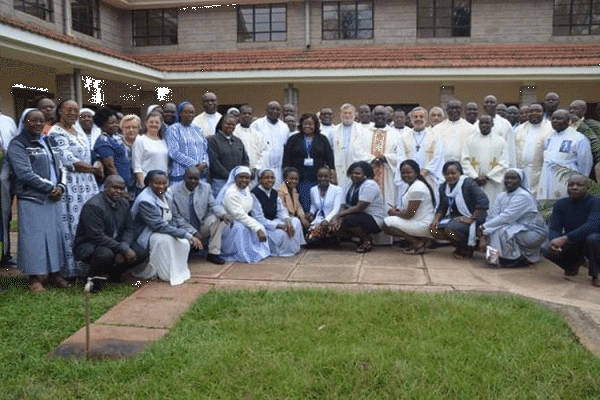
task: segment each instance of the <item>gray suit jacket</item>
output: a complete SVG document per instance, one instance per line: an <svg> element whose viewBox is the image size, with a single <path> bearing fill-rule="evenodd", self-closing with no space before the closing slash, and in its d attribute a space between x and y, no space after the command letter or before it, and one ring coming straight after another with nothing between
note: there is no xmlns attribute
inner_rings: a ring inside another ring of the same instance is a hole
<svg viewBox="0 0 600 400"><path fill-rule="evenodd" d="M221 204L217 204L212 192L210 185L201 181L194 191L193 198L193 206L196 216L201 225L207 216L213 214L219 217L225 216L226 212ZM183 181L176 184L170 188L173 196L173 204L176 211L187 221L191 223L192 219L190 213L188 193ZM196 230L200 230L200 226L195 226Z"/></svg>

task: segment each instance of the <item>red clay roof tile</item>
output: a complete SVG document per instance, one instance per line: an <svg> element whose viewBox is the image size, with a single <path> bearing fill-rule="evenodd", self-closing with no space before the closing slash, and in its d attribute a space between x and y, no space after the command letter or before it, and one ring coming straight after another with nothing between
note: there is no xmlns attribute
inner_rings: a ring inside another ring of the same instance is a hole
<svg viewBox="0 0 600 400"><path fill-rule="evenodd" d="M286 70L295 69L419 68L483 68L506 67L547 67L600 66L600 44L492 44L368 47L356 47L352 46L309 49L244 49L220 51L137 54L124 54L105 47L93 44L12 18L0 14L0 24L5 24L55 40L166 72Z"/></svg>

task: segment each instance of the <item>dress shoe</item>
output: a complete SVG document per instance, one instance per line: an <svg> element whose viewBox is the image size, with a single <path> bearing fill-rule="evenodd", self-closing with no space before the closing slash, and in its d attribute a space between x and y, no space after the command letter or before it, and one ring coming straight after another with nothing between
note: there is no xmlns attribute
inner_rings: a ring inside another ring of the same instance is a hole
<svg viewBox="0 0 600 400"><path fill-rule="evenodd" d="M11 257L5 257L0 260L0 265L8 266L12 267L16 267L17 266L17 262Z"/></svg>
<svg viewBox="0 0 600 400"><path fill-rule="evenodd" d="M92 279L92 287L90 291L90 293L99 293L102 289L103 284L103 280L101 279Z"/></svg>
<svg viewBox="0 0 600 400"><path fill-rule="evenodd" d="M39 280L34 280L36 281L32 281L29 285L29 288L31 292L36 292L40 293L41 292L45 292L46 290L43 285Z"/></svg>
<svg viewBox="0 0 600 400"><path fill-rule="evenodd" d="M596 287L600 287L600 282L598 278L598 276L594 276L596 277L592 277L591 284L592 286Z"/></svg>
<svg viewBox="0 0 600 400"><path fill-rule="evenodd" d="M49 280L49 283L53 286L57 288L67 288L71 287L71 284L58 274L54 274L56 275L51 276Z"/></svg>
<svg viewBox="0 0 600 400"><path fill-rule="evenodd" d="M206 258L206 260L210 262L218 265L222 265L225 264L225 261L220 255L212 254L209 253Z"/></svg>

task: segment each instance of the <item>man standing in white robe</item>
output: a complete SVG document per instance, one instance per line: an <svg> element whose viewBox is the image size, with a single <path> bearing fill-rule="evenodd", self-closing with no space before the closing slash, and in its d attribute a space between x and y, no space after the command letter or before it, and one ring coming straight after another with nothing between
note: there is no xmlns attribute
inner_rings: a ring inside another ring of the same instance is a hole
<svg viewBox="0 0 600 400"><path fill-rule="evenodd" d="M535 196L537 192L543 163L543 150L545 141L552 132L551 124L543 118L544 111L543 106L539 103L533 103L529 107L528 121L520 125L516 131L517 168L522 169L526 180L521 184Z"/></svg>
<svg viewBox="0 0 600 400"><path fill-rule="evenodd" d="M479 128L477 132L473 134L463 149L463 154L461 163L465 175L474 179L488 197L490 204L494 204L495 198L503 189L503 178L508 167L507 146L506 141L501 137L493 132L493 126L494 123L492 117L488 115L482 115L479 119Z"/></svg>
<svg viewBox="0 0 600 400"><path fill-rule="evenodd" d="M439 137L428 127L426 127L428 120L428 113L426 109L422 107L417 107L410 112L413 129L405 129L398 143L398 156L397 167L395 173L395 181L398 188L398 192L397 196L398 200L396 204L399 209L405 209L407 204L400 204L403 196L407 189L407 185L401 178L399 166L405 159L412 159L417 162L421 170L421 174L432 188L436 197L437 202L439 196L438 187L443 181L442 169L444 162L444 156L441 142Z"/></svg>
<svg viewBox="0 0 600 400"><path fill-rule="evenodd" d="M205 138L215 134L216 126L221 118L223 116L217 110L219 103L216 94L207 91L202 97L203 108L204 110L201 114L195 117L192 123L202 128Z"/></svg>
<svg viewBox="0 0 600 400"><path fill-rule="evenodd" d="M492 132L501 137L506 141L507 145L508 166L511 168L516 166L516 152L515 133L509 121L496 113L496 108L498 104L497 98L493 95L489 95L484 98L484 112L492 117L493 121L493 125Z"/></svg>
<svg viewBox="0 0 600 400"><path fill-rule="evenodd" d="M353 162L358 161L357 154L359 152L362 141L365 135L360 123L355 121L356 110L353 105L348 103L341 106L340 111L340 117L341 123L336 126L331 139L332 148L334 155L337 184L344 191L350 180L347 175L347 169Z"/></svg>
<svg viewBox="0 0 600 400"><path fill-rule="evenodd" d="M325 135L329 141L332 147L332 136L335 129L335 125L333 125L333 110L330 108L324 108L319 112L320 128L321 134Z"/></svg>
<svg viewBox="0 0 600 400"><path fill-rule="evenodd" d="M553 131L546 140L544 144L543 161L537 198L541 200L555 200L567 196L567 186L566 181L571 174L559 167L565 167L575 172L588 177L593 165L593 158L589 141L586 137L569 126L570 118L567 110L559 109L552 114L551 121Z"/></svg>
<svg viewBox="0 0 600 400"><path fill-rule="evenodd" d="M462 103L458 100L454 99L449 101L446 110L448 118L433 128L433 133L440 138L444 156L444 162L453 161L461 162L462 149L476 130L474 126L461 117L462 111Z"/></svg>
<svg viewBox="0 0 600 400"><path fill-rule="evenodd" d="M397 166L397 147L399 140L396 129L387 124L387 112L384 106L378 105L373 110L374 125L363 130L363 137L358 148L357 158L358 160L370 162L373 168L375 181L379 187L386 203L386 209L396 204L397 194L397 188L395 182L395 173ZM391 244L393 239L390 235L380 234L375 239L375 243L380 245Z"/></svg>
<svg viewBox="0 0 600 400"><path fill-rule="evenodd" d="M267 146L261 133L252 128L251 125L253 121L253 110L251 106L246 104L240 107L240 121L234 130L233 135L241 139L249 158L249 166L254 174L264 166L264 159L268 151Z"/></svg>
<svg viewBox="0 0 600 400"><path fill-rule="evenodd" d="M274 187L278 187L282 181L282 164L283 160L284 146L290 134L289 126L279 119L282 109L280 104L276 101L272 101L268 103L265 116L256 120L251 124L251 128L260 132L267 147L267 152L264 158L262 167L271 169L274 172L276 180Z"/></svg>

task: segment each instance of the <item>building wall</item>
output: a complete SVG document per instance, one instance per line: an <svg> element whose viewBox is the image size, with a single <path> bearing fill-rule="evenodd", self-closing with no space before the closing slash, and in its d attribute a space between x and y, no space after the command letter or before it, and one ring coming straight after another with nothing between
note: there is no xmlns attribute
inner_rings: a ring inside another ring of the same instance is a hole
<svg viewBox="0 0 600 400"><path fill-rule="evenodd" d="M0 57L0 71L3 71L0 75L0 98L2 99L1 112L14 118L15 114L12 92L13 85L18 84L31 88L47 88L49 93L55 93L56 89L56 83L55 79L56 73L55 69Z"/></svg>

